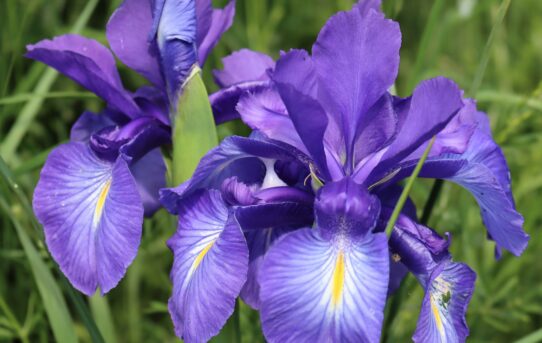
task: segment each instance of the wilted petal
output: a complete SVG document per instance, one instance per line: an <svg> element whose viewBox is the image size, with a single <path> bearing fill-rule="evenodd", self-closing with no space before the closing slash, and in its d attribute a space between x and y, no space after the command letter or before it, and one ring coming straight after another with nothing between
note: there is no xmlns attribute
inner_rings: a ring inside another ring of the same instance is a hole
<svg viewBox="0 0 542 343"><path fill-rule="evenodd" d="M245 281L248 267L248 251L244 236L234 218L228 214L228 210L221 197L217 190L199 192L186 200L180 208L179 227L175 235L167 242L174 255L174 263L171 273L173 284L173 293L169 301L169 310L175 325L176 335L188 342L205 342L218 333L234 310L235 301Z"/></svg>
<svg viewBox="0 0 542 343"><path fill-rule="evenodd" d="M139 115L139 109L129 94L123 87L118 73L116 69L114 57L109 50L96 41L77 35L69 34L56 37L52 40L44 40L32 45L27 46L26 57L37 60L54 68L105 100L109 105L133 118Z"/></svg>
<svg viewBox="0 0 542 343"><path fill-rule="evenodd" d="M53 257L75 288L90 296L100 287L102 295L106 293L117 285L136 255L140 240L143 220L143 207L135 182L125 161L119 158L115 163L107 163L97 158L85 143L68 143L57 148L50 154L42 170L40 178L34 194L33 205L36 215L43 226L47 245Z"/></svg>
<svg viewBox="0 0 542 343"><path fill-rule="evenodd" d="M154 42L149 41L148 36L152 26L153 21L151 4L151 0L124 0L122 4L117 8L109 20L107 26L106 32L108 41L114 53L122 62L142 75L157 86L163 87L164 83L160 70L157 47Z"/></svg>

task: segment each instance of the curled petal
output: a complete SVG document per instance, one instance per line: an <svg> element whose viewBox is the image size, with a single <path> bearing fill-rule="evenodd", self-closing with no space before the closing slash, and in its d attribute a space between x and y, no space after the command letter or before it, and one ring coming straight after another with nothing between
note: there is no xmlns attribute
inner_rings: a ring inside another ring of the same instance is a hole
<svg viewBox="0 0 542 343"><path fill-rule="evenodd" d="M124 0L122 4L117 8L109 20L107 26L106 32L108 41L114 53L122 62L142 75L154 84L163 88L164 82L158 60L158 52L156 44L148 39L148 34L153 24L151 1L147 0Z"/></svg>
<svg viewBox="0 0 542 343"><path fill-rule="evenodd" d="M119 75L116 69L114 57L107 48L96 41L77 35L70 34L56 37L52 40L44 40L32 45L27 46L26 57L37 60L50 66L77 82L103 99L111 106L132 118L138 116L140 111L128 92L123 87Z"/></svg>

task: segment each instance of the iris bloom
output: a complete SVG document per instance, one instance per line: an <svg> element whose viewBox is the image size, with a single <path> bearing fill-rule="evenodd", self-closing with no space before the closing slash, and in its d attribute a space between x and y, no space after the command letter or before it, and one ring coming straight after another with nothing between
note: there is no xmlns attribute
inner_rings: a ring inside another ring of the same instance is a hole
<svg viewBox="0 0 542 343"><path fill-rule="evenodd" d="M134 93L127 91L123 86L115 65L113 54L98 42L76 35L66 35L43 41L28 47L27 57L46 63L101 97L108 105L100 115L84 112L72 128L70 142L53 150L43 168L35 191L33 204L36 215L44 227L46 242L53 257L73 285L84 294L92 295L99 286L103 295L115 287L136 255L140 241L144 214L150 216L159 208L158 189L165 187L165 166L158 147L171 141L169 112L182 88L183 83L194 65L202 65L210 51L225 30L231 25L234 13L234 2L222 10L212 9L210 0L125 0L112 16L107 26L107 37L112 50L122 62L145 77L152 85L141 87Z"/></svg>
<svg viewBox="0 0 542 343"><path fill-rule="evenodd" d="M398 24L383 17L378 1L366 1L332 17L320 32L311 54L299 49L284 53L276 63L258 53L243 51L225 59L225 70L214 74L226 87L211 97L215 111L223 113L225 120L238 116L255 131L250 138L230 137L203 158L192 179L176 188L161 191L161 201L167 209L179 216L179 228L168 243L175 256L172 272L173 292L168 305L178 334L188 342L205 341L217 333L233 311L235 299L239 295L260 313L264 334L269 342L379 342L386 299L408 270L415 275L425 292L417 328L413 338L417 342L462 342L469 335L464 316L474 287L475 273L466 265L453 261L448 251L449 240L416 222L415 206L409 202L395 225L389 240L383 231L401 191L397 183L410 175L433 136L436 140L419 176L449 180L467 189L479 204L483 221L496 245L519 256L529 240L522 228L524 218L516 211L510 188L509 171L502 152L492 139L486 114L478 112L473 100L463 98L463 92L450 80L440 77L420 83L409 98L399 98L387 93L397 77L401 36Z"/></svg>

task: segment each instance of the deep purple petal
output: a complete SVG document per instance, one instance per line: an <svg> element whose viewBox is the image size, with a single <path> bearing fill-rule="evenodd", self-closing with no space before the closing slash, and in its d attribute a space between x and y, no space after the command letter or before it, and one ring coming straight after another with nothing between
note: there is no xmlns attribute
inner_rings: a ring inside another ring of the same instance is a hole
<svg viewBox="0 0 542 343"><path fill-rule="evenodd" d="M165 125L170 126L169 112L167 95L160 89L155 87L149 86L144 86L139 88L138 88L134 95L134 100L145 114L147 116L153 117L160 121Z"/></svg>
<svg viewBox="0 0 542 343"><path fill-rule="evenodd" d="M342 181L326 183L319 192L315 204L315 210L317 223L323 237L328 239L346 236L351 240L356 241L362 238L376 226L380 211L380 203L377 197L368 193L364 187L355 183L349 178L344 178Z"/></svg>
<svg viewBox="0 0 542 343"><path fill-rule="evenodd" d="M204 65L208 55L210 52L218 42L224 32L230 28L233 22L233 18L235 14L235 0L231 0L224 9L213 9L210 27L204 39L198 46L198 60L200 65Z"/></svg>
<svg viewBox="0 0 542 343"><path fill-rule="evenodd" d="M270 80L267 71L274 69L275 63L272 58L265 54L247 49L241 49L222 59L223 65L224 66L223 70L214 70L213 73L215 81L221 88L229 87L240 83L256 81L263 81Z"/></svg>
<svg viewBox="0 0 542 343"><path fill-rule="evenodd" d="M69 34L56 37L52 40L43 40L34 45L28 45L26 56L44 63L56 69L105 100L109 105L133 118L137 116L140 111L128 92L123 87L118 73L116 69L114 58L110 51L98 42L78 35Z"/></svg>
<svg viewBox="0 0 542 343"><path fill-rule="evenodd" d="M219 191L213 190L198 193L183 202L179 218L179 227L175 235L167 242L174 255L174 263L171 273L173 284L173 292L168 305L174 324L177 336L188 342L199 342L206 341L217 334L234 310L236 299L245 281L248 267L248 251L244 236L233 217L228 217L228 210L221 197Z"/></svg>
<svg viewBox="0 0 542 343"><path fill-rule="evenodd" d="M444 128L463 106L463 102L461 98L461 91L454 82L442 77L438 77L433 79L422 82L416 88L411 98L407 113L401 128L398 132L395 140L391 144L381 159L380 163L377 168L373 171L373 180L384 175L388 171L393 168L402 160L417 149L421 145L430 139Z"/></svg>
<svg viewBox="0 0 542 343"><path fill-rule="evenodd" d="M134 178L144 207L145 216L149 217L153 215L161 206L159 199L159 190L166 186L166 168L164 160L159 149L152 150L129 167Z"/></svg>
<svg viewBox="0 0 542 343"><path fill-rule="evenodd" d="M332 116L342 132L346 146L348 162L352 157L352 146L359 126L367 112L395 81L399 64L399 51L401 43L401 34L397 23L384 18L382 13L372 10L361 10L356 7L348 12L341 12L335 15L329 20L321 31L313 48L313 57L319 81L319 99L328 114Z"/></svg>
<svg viewBox="0 0 542 343"><path fill-rule="evenodd" d="M330 179L329 174L324 146L324 136L328 121L326 114L318 102L309 96L302 93L295 89L292 85L283 83L276 83L276 86L287 109L290 117L299 136L305 147L304 150L308 151L320 176L324 179Z"/></svg>
<svg viewBox="0 0 542 343"><path fill-rule="evenodd" d="M212 1L210 0L195 0L196 7L197 29L196 41L198 46L201 45L211 26L213 12Z"/></svg>
<svg viewBox="0 0 542 343"><path fill-rule="evenodd" d="M474 289L476 274L466 265L462 263L455 263L450 260L448 260L431 275L430 281L425 287L426 291L416 329L413 337L413 341L418 343L427 342L434 342L438 343L451 342L465 342L469 332L465 318L468 305Z"/></svg>
<svg viewBox="0 0 542 343"><path fill-rule="evenodd" d="M160 70L158 59L158 52L155 43L148 40L148 35L152 25L153 20L152 15L151 1L147 0L124 0L122 4L117 8L109 20L106 31L108 41L114 53L122 62L142 75L157 86L163 87L164 83Z"/></svg>
<svg viewBox="0 0 542 343"><path fill-rule="evenodd" d="M211 104L216 125L221 124L225 122L240 118L240 115L236 108L240 98L244 94L262 88L270 87L270 81L246 81L220 90L210 95L209 100Z"/></svg>
<svg viewBox="0 0 542 343"><path fill-rule="evenodd" d="M75 288L90 296L100 287L102 295L106 293L117 285L136 255L140 240L143 220L143 207L135 182L125 161L121 158L112 164L99 160L85 143L68 143L57 148L51 152L42 170L40 179L34 193L33 206L37 217L43 226L47 245L53 257Z"/></svg>
<svg viewBox="0 0 542 343"><path fill-rule="evenodd" d="M237 111L240 113L242 121L253 129L260 131L271 139L277 140L291 145L303 152L308 153L296 130L294 125L288 114L284 104L277 91L272 87L262 87L251 92L247 92L241 96L237 105Z"/></svg>
<svg viewBox="0 0 542 343"><path fill-rule="evenodd" d="M297 91L316 99L318 90L318 83L315 66L313 60L305 50L293 49L287 53L283 53L278 61L277 61L275 70L272 77L275 82L282 84L287 84L292 86Z"/></svg>
<svg viewBox="0 0 542 343"><path fill-rule="evenodd" d="M509 170L501 150L491 137L478 130L473 135L470 140L468 149L462 154L446 154L428 159L420 171L419 177L444 179L454 182L467 189L475 198L480 208L482 219L492 239L496 241L497 245L510 251L515 255L520 255L526 247L530 236L524 232L523 227L524 220L522 215L517 211L512 197ZM395 182L409 175L418 161L414 160L404 163L401 170L390 182Z"/></svg>
<svg viewBox="0 0 542 343"><path fill-rule="evenodd" d="M331 242L321 238L315 229L302 229L285 235L274 244L266 256L260 274L261 317L263 330L268 342L298 342L373 342L379 341L388 284L388 275L389 259L386 236L381 233L367 235L364 240L354 245L338 246Z"/></svg>
<svg viewBox="0 0 542 343"><path fill-rule="evenodd" d="M105 113L97 114L87 111L85 111L77 120L72 127L70 133L70 140L80 142L88 142L92 134L106 127L115 125L115 122L108 117Z"/></svg>
<svg viewBox="0 0 542 343"><path fill-rule="evenodd" d="M153 11L153 24L150 36L157 42L160 58L161 70L165 79L170 102L175 105L182 85L188 76L191 69L197 60L196 33L197 29L196 6L194 0L160 0L154 2Z"/></svg>
<svg viewBox="0 0 542 343"><path fill-rule="evenodd" d="M177 207L180 200L195 190L203 188L209 188L220 189L224 180L235 175L241 183L252 184L258 182L262 182L266 172L266 167L260 158L294 161L297 157L292 152L273 142L235 136L227 138L217 147L208 152L201 160L191 179L175 188L161 190L161 202L167 210L174 214L178 211Z"/></svg>

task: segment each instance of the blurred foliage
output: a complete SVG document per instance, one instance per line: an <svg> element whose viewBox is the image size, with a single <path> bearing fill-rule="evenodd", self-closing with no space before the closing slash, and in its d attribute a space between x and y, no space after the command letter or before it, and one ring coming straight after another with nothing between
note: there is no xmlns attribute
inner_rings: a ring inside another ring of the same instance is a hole
<svg viewBox="0 0 542 343"><path fill-rule="evenodd" d="M517 206L525 218L525 229L531 236L531 243L520 259L506 252L500 261L494 259L494 244L487 241L476 203L466 192L454 185L445 185L429 224L442 233L448 231L453 235L452 249L455 260L468 263L478 274L476 289L469 310L470 342L511 342L534 332L532 343L541 339L542 315L542 269L538 254L542 247L537 228L542 221L539 199L542 195L542 62L542 0L512 0L505 19L495 32L481 86L475 94L470 94L491 30L497 19L502 0L383 0L386 13L401 24L403 38L401 66L397 86L398 95L407 96L419 80L438 75L452 77L469 95L478 99L479 107L490 115L494 135L503 148L510 165ZM32 225L32 214L21 200L21 194L30 199L43 161L51 148L68 139L69 128L84 109L99 111L104 104L63 76L56 78L48 94L35 94L35 87L44 76L46 67L23 58L25 45L42 39L69 32L85 7L86 2L65 0L0 0L0 144L4 145L27 100L47 95L8 162L18 188L0 181L0 241L0 341L50 342L54 338L44 301L35 281L33 268L19 237L17 227L21 228L45 263L39 264L55 277L64 294L79 341L87 343L91 339L85 320L85 313L80 311L43 245L41 232ZM91 313L107 342L176 342L166 306L171 287L168 276L172 257L164 243L175 229L175 219L162 210L152 219L146 221L139 255L118 287L103 298L89 301ZM220 59L232 51L245 47L278 56L281 49L310 48L323 24L336 11L350 8L351 0L299 0L237 0L237 15L233 26L214 51L204 69L204 78L210 92L216 90L210 70L221 67ZM386 337L389 342L409 341L415 326L423 291L412 279L406 279L396 315L388 322ZM106 43L104 29L107 19L121 1L98 1L82 34ZM257 314L241 304L241 329L243 342L262 341ZM418 180L411 195L421 209L433 182ZM133 91L145 81L119 64L125 85ZM247 130L239 122L219 126L219 135L246 134ZM226 0L214 1L222 6Z"/></svg>

